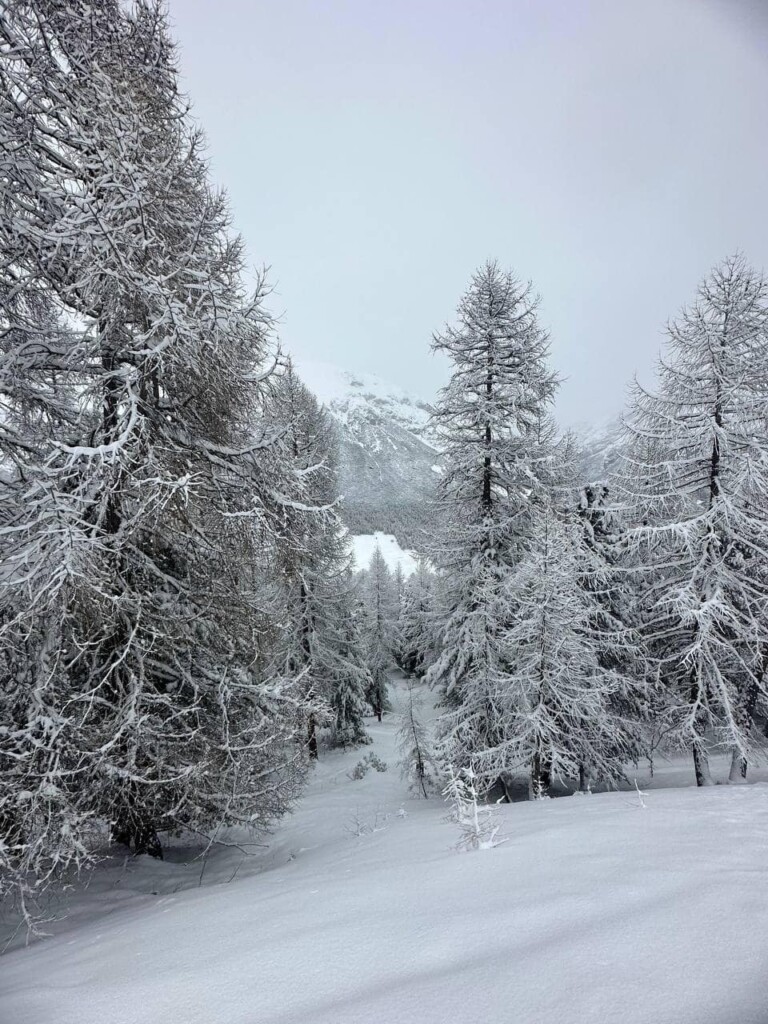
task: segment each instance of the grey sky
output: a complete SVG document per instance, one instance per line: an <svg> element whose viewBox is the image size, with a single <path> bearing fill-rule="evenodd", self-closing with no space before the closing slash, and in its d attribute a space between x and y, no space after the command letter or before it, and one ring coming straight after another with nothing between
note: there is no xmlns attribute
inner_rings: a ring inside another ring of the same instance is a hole
<svg viewBox="0 0 768 1024"><path fill-rule="evenodd" d="M563 422L600 419L622 407L625 384L635 371L648 380L666 319L690 298L699 278L720 258L740 247L751 262L768 269L768 2L762 0L213 0L169 0L186 84L209 139L214 176L231 192L235 226L246 238L250 262L270 264L275 293L270 305L284 315L280 333L289 349L355 370L374 372L429 398L445 377L445 365L429 353L430 334L449 319L473 269L489 255L533 280L542 297L542 318L552 331L552 364L566 379L557 409Z"/></svg>

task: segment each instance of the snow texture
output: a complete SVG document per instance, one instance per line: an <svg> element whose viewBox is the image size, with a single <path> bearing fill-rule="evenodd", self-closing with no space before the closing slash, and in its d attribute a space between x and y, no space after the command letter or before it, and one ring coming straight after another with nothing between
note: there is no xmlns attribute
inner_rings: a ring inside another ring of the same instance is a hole
<svg viewBox="0 0 768 1024"><path fill-rule="evenodd" d="M247 859L231 847L215 850L201 876L201 862L185 862L183 849L166 862L118 858L97 874L88 890L72 894L70 916L53 927L57 937L6 954L0 981L0 1020L13 1024L303 1024L472 1024L504 1021L516 1024L765 1024L768 943L765 847L768 840L768 787L764 782L736 787L664 789L690 779L690 767L670 764L640 781L641 792L618 792L506 805L496 809L505 843L492 850L456 853L457 832L440 800L411 798L395 766L398 714L370 726L375 751L391 767L354 782L349 776L359 752L323 756L304 800L267 845ZM394 702L403 704L405 687L392 686ZM719 761L713 765L723 778L728 767Z"/></svg>

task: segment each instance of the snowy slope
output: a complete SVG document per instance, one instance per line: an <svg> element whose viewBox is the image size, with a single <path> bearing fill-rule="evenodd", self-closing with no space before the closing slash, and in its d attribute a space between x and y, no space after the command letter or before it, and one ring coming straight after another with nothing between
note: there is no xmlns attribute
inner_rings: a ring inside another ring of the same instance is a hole
<svg viewBox="0 0 768 1024"><path fill-rule="evenodd" d="M263 849L244 861L237 849L219 849L201 877L201 863L119 861L73 901L80 912L56 927L57 937L5 954L0 973L0 1021L7 1024L472 1024L767 1024L765 981L768 970L768 785L671 789L644 787L646 794L614 793L509 805L498 809L507 843L492 850L459 854L453 847L457 835L440 801L411 799L394 765L396 715L370 726L376 750L391 767L353 782L347 774L361 753L324 755L300 807ZM690 779L690 766L656 774L654 785Z"/></svg>
<svg viewBox="0 0 768 1024"><path fill-rule="evenodd" d="M598 482L606 479L610 472L618 467L620 450L622 441L622 425L620 417L614 417L597 423L576 423L571 428L582 450L582 459L581 474L584 482Z"/></svg>
<svg viewBox="0 0 768 1024"><path fill-rule="evenodd" d="M389 569L394 572L399 565L404 576L408 576L415 572L417 563L417 556L413 551L403 550L394 536L377 532L373 534L361 535L352 535L351 540L356 570L367 569L376 548L380 550Z"/></svg>
<svg viewBox="0 0 768 1024"><path fill-rule="evenodd" d="M302 359L296 363L299 375L320 401L328 407L338 421L354 427L363 422L369 422L378 416L429 440L429 428L430 410L428 403L411 395L402 389L371 374L364 374L342 369L321 361Z"/></svg>
<svg viewBox="0 0 768 1024"><path fill-rule="evenodd" d="M430 409L427 403L370 374L358 374L317 361L299 360L295 366L305 383L328 409L338 425L340 441L340 484L344 500L343 513L350 531L355 534L368 534L379 531L395 535L403 547L423 548L428 522L428 505L433 495L440 461L430 429Z"/></svg>

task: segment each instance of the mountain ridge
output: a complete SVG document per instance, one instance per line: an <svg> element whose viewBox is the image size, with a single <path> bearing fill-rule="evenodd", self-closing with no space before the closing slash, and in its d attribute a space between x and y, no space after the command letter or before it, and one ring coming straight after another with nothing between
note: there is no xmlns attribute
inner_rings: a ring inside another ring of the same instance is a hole
<svg viewBox="0 0 768 1024"><path fill-rule="evenodd" d="M377 532L394 535L403 547L423 551L426 545L428 521L436 484L441 468L441 458L431 426L431 407L428 402L372 374L346 370L318 360L298 359L294 361L299 376L331 415L337 427L339 442L339 479L344 521L352 534L371 534Z"/></svg>

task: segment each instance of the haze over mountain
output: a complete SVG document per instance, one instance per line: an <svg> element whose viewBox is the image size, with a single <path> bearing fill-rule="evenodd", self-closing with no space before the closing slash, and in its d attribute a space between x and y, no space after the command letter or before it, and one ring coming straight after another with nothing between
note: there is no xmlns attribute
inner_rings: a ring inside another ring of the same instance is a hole
<svg viewBox="0 0 768 1024"><path fill-rule="evenodd" d="M370 374L357 373L321 362L301 359L296 364L300 377L332 415L338 427L340 444L340 490L344 498L343 515L351 534L371 534L377 531L395 535L403 547L423 550L431 500L440 471L440 456L430 424L430 403Z"/></svg>
<svg viewBox="0 0 768 1024"><path fill-rule="evenodd" d="M332 415L338 427L340 446L340 491L344 498L343 515L350 533L368 535L378 532L394 535L403 547L422 551L428 536L431 501L440 472L441 457L436 435L430 424L430 402L374 375L344 369L322 361L293 359L303 381ZM620 422L617 416L596 423L582 422L571 427L582 449L582 480L594 482L602 479L615 464L620 437Z"/></svg>

